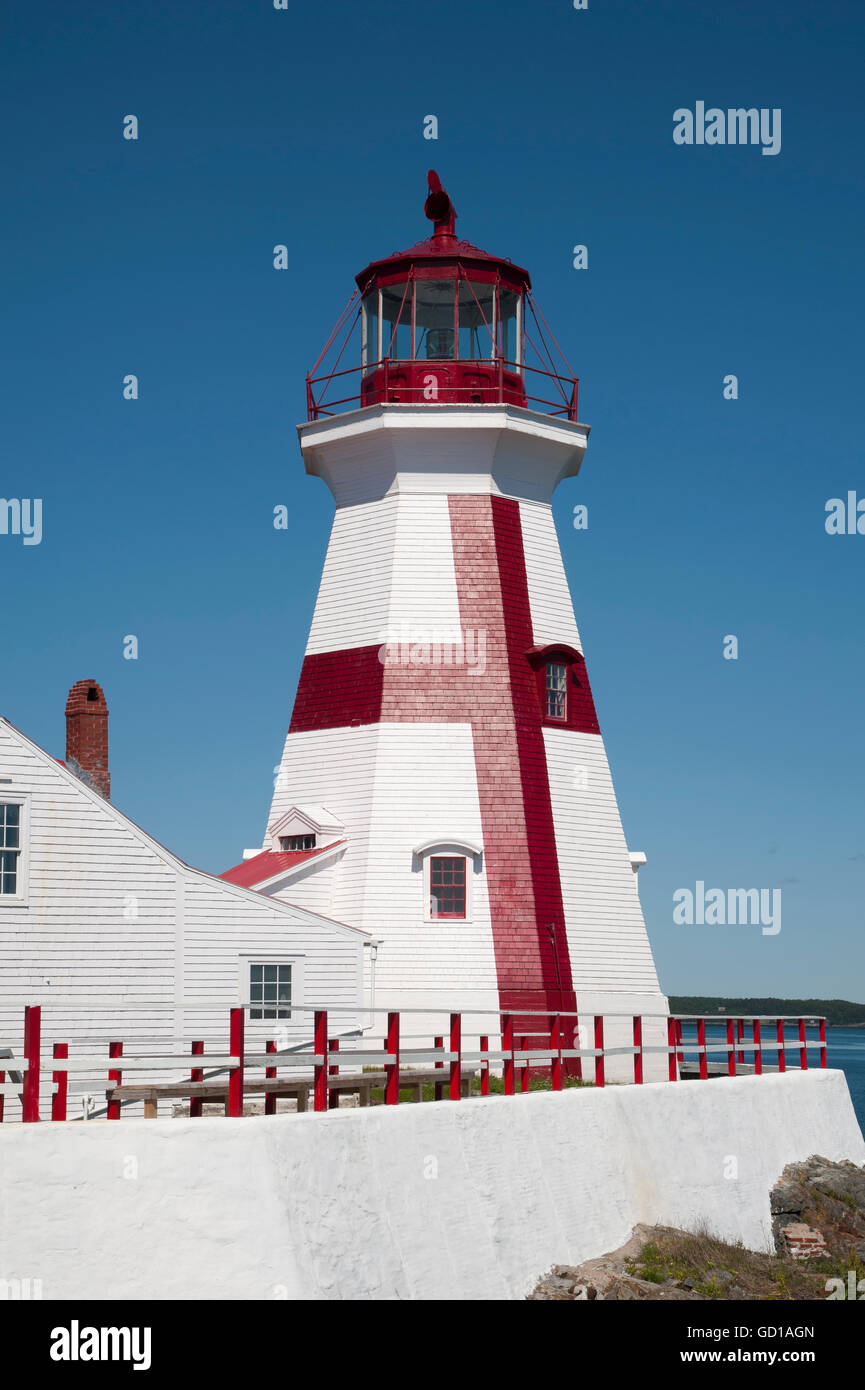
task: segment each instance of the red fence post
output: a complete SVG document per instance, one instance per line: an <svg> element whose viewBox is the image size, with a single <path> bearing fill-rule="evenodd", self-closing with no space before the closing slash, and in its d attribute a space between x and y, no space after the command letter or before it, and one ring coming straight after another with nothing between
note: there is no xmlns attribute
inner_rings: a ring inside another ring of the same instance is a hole
<svg viewBox="0 0 865 1390"><path fill-rule="evenodd" d="M804 1018L799 1020L800 1061L800 1066L802 1070L808 1070L808 1064L806 1030L806 1024Z"/></svg>
<svg viewBox="0 0 865 1390"><path fill-rule="evenodd" d="M784 1028L784 1023L782 1019L778 1019L776 1023L777 1055L778 1072L786 1072L786 1058Z"/></svg>
<svg viewBox="0 0 865 1390"><path fill-rule="evenodd" d="M66 1070L54 1070L52 1079L57 1088L52 1098L52 1120L59 1121L66 1121L67 1114L68 1074ZM56 1042L53 1046L53 1055L56 1060L68 1059L68 1044Z"/></svg>
<svg viewBox="0 0 865 1390"><path fill-rule="evenodd" d="M528 1092L529 1088L529 1068L528 1059L524 1057L523 1064L520 1069L520 1093ZM519 1045L521 1053L526 1053L528 1049L528 1039L524 1036L519 1039Z"/></svg>
<svg viewBox="0 0 865 1390"><path fill-rule="evenodd" d="M560 1092L563 1088L562 1032L560 1014L554 1014L550 1020L550 1044L552 1053L551 1066L551 1090Z"/></svg>
<svg viewBox="0 0 865 1390"><path fill-rule="evenodd" d="M684 1060L683 1043L683 1025L681 1019L676 1019L676 1039L678 1046L677 1059L679 1066L683 1065Z"/></svg>
<svg viewBox="0 0 865 1390"><path fill-rule="evenodd" d="M642 1017L633 1015L633 1042L636 1049L634 1056L634 1084L643 1084L643 1061L642 1038Z"/></svg>
<svg viewBox="0 0 865 1390"><path fill-rule="evenodd" d="M393 1062L385 1063L386 1084L385 1089L385 1105L399 1105L399 1062L400 1040L400 1016L398 1012L389 1012L387 1016L387 1034L385 1042L386 1053L393 1054Z"/></svg>
<svg viewBox="0 0 865 1390"><path fill-rule="evenodd" d="M339 1090L329 1090L328 1097L328 1109L339 1109ZM329 1052L333 1054L338 1054L340 1049L340 1044L339 1039L334 1039L329 1042ZM331 1065L329 1068L329 1074L334 1077L339 1075L339 1065Z"/></svg>
<svg viewBox="0 0 865 1390"><path fill-rule="evenodd" d="M673 1081L678 1081L677 1056L676 1048L677 1038L677 1020L672 1016L667 1019L668 1068L668 1080Z"/></svg>
<svg viewBox="0 0 865 1390"><path fill-rule="evenodd" d="M513 1018L510 1014L502 1015L501 1026L502 1050L504 1054L503 1070L504 1095L513 1095L515 1090L514 1082L515 1072Z"/></svg>
<svg viewBox="0 0 865 1390"><path fill-rule="evenodd" d="M732 1019L728 1019L726 1026L728 1057L728 1073L731 1077L736 1075L736 1052L734 1044L734 1023ZM744 1054L740 1051L740 1059ZM741 1040L741 1033L738 1038Z"/></svg>
<svg viewBox="0 0 865 1390"><path fill-rule="evenodd" d="M708 1076L708 1056L706 1050L706 1028L705 1019L702 1018L698 1020L697 1029L697 1043L700 1050L699 1055L699 1073L700 1079L706 1079Z"/></svg>
<svg viewBox="0 0 865 1390"><path fill-rule="evenodd" d="M110 1120L119 1120L121 1109L120 1099L112 1099L108 1101L106 1118ZM123 1046L122 1041L109 1042L109 1058L118 1058L122 1056ZM109 1069L108 1076L109 1085L120 1086L122 1082L122 1074L120 1070Z"/></svg>
<svg viewBox="0 0 865 1390"><path fill-rule="evenodd" d="M457 1054L450 1062L449 1096L450 1100L459 1100L461 1096L461 1066L462 1062L461 1047L461 1015L453 1012L450 1016L450 1052Z"/></svg>
<svg viewBox="0 0 865 1390"><path fill-rule="evenodd" d="M762 1054L762 1045L760 1020L756 1018L753 1021L753 1037L755 1074L760 1075L763 1069Z"/></svg>
<svg viewBox="0 0 865 1390"><path fill-rule="evenodd" d="M25 1006L24 1047L28 1065L23 1077L22 1122L39 1122L40 1057L41 1029L41 1006Z"/></svg>
<svg viewBox="0 0 865 1390"><path fill-rule="evenodd" d="M594 1023L594 1045L596 1050L601 1049L595 1059L595 1085L602 1088L605 1084L605 1072L603 1051L604 1047L604 1037L603 1016L595 1016Z"/></svg>
<svg viewBox="0 0 865 1390"><path fill-rule="evenodd" d="M264 1114L271 1115L276 1113L276 1102L277 1098L275 1093L265 1090L264 1097ZM265 1067L265 1080L273 1080L277 1078L278 1073L276 1067ZM267 1040L265 1046L266 1054L275 1054L277 1050L276 1040Z"/></svg>
<svg viewBox="0 0 865 1390"><path fill-rule="evenodd" d="M190 1118L202 1116L202 1107L203 1103L200 1097L191 1096L189 1110ZM200 1068L192 1068L190 1074L190 1082L195 1083L204 1082L204 1071ZM202 1055L204 1051L204 1040L193 1040L191 1046L191 1055Z"/></svg>
<svg viewBox="0 0 865 1390"><path fill-rule="evenodd" d="M826 1029L826 1021L824 1017L820 1022L819 1026L820 1030L819 1034L820 1038L820 1067L824 1070L827 1066Z"/></svg>
<svg viewBox="0 0 865 1390"><path fill-rule="evenodd" d="M243 1111L244 1057L244 1033L245 1011L243 1007L235 1007L230 1010L230 1036L229 1047L230 1055L237 1057L239 1063L230 1069L228 1092L228 1116L241 1118Z"/></svg>
<svg viewBox="0 0 865 1390"><path fill-rule="evenodd" d="M489 1058L482 1055L481 1064L481 1096L489 1096L490 1063ZM488 1053L489 1049L489 1039L488 1035L481 1035L479 1041L481 1054Z"/></svg>
<svg viewBox="0 0 865 1390"><path fill-rule="evenodd" d="M443 1084L436 1082L434 1089L434 1099L439 1102L443 1097ZM438 1035L434 1037L434 1049L443 1049L444 1045L444 1039L443 1035ZM444 1062L439 1060L434 1065L436 1070L444 1070Z"/></svg>
<svg viewBox="0 0 865 1390"><path fill-rule="evenodd" d="M328 1066L327 1062L328 1042L327 1034L328 1022L327 1010L314 1010L314 1035L313 1050L316 1055L321 1057L323 1061L314 1063L314 1112L322 1112L328 1109Z"/></svg>
<svg viewBox="0 0 865 1390"><path fill-rule="evenodd" d="M745 1029L744 1020L739 1018L736 1025L737 1031L737 1037L739 1045L738 1063L743 1066L745 1062L745 1055L743 1046L745 1035Z"/></svg>

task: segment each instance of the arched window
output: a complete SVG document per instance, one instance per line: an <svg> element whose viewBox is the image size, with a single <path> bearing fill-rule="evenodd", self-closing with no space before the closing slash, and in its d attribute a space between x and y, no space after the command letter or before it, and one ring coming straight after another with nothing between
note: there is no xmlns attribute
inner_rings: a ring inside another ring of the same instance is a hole
<svg viewBox="0 0 865 1390"><path fill-rule="evenodd" d="M480 870L483 850L479 845L459 837L442 835L432 838L414 848L415 867L420 873L423 897L423 921L445 924L473 920L473 882Z"/></svg>

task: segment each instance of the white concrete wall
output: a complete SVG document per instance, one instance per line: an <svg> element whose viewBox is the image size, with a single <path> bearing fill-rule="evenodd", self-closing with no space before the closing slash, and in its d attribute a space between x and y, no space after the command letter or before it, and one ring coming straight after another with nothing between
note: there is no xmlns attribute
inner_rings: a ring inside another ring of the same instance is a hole
<svg viewBox="0 0 865 1390"><path fill-rule="evenodd" d="M290 1299L520 1299L552 1263L582 1261L620 1246L638 1221L693 1228L702 1223L721 1236L756 1249L771 1249L769 1192L785 1165L812 1155L865 1163L865 1150L842 1072L830 1071L526 1095L299 1116L0 1127L0 1279L42 1279L44 1298ZM731 1156L738 1160L738 1178L725 1177Z"/></svg>

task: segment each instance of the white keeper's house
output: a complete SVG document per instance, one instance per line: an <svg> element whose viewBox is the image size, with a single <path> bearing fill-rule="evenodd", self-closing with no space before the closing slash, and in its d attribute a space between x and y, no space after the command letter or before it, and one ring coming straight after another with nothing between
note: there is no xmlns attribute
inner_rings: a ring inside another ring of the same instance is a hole
<svg viewBox="0 0 865 1390"><path fill-rule="evenodd" d="M590 429L577 419L577 381L555 370L549 353L533 368L530 352L547 341L526 270L456 237L454 207L432 171L425 211L435 228L428 240L365 267L331 343L359 328L359 361L341 353L338 374L313 371L307 382L308 419L298 429L307 473L322 479L333 495L336 510L298 688L263 841L223 876L228 880L360 926L382 942L377 952L376 1005L397 1009L578 1010L588 1023L594 1014L666 1014L637 891L637 872L646 855L631 852L625 839L551 509L553 490L580 470ZM665 1042L660 1018L646 1040ZM426 1028L442 1031L442 1018L430 1016Z"/></svg>
<svg viewBox="0 0 865 1390"><path fill-rule="evenodd" d="M24 1005L40 1004L52 1037L70 1042L111 1038L172 1051L172 1042L206 1037L225 1052L229 1009L243 1001L254 1040L285 1035L286 1045L311 1035L311 1016L288 1008L326 1000L347 1010L334 1019L333 1034L358 1028L361 1022L364 932L303 907L257 893L190 867L129 819L109 799L107 709L102 688L87 679L72 687L66 707L67 757L62 763L0 717L0 1043L20 1046Z"/></svg>

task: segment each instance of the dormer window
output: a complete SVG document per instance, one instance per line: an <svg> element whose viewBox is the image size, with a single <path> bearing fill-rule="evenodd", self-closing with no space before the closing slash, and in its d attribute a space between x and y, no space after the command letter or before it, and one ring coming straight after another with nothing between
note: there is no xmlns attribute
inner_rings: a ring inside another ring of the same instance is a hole
<svg viewBox="0 0 865 1390"><path fill-rule="evenodd" d="M567 665L557 661L546 662L546 718L567 721Z"/></svg>
<svg viewBox="0 0 865 1390"><path fill-rule="evenodd" d="M528 649L526 656L535 674L540 723L547 728L596 734L600 732L583 656L581 652L565 643L552 643Z"/></svg>
<svg viewBox="0 0 865 1390"><path fill-rule="evenodd" d="M306 834L280 837L280 846L282 851L287 852L299 852L313 850L316 846L316 838L315 834Z"/></svg>

